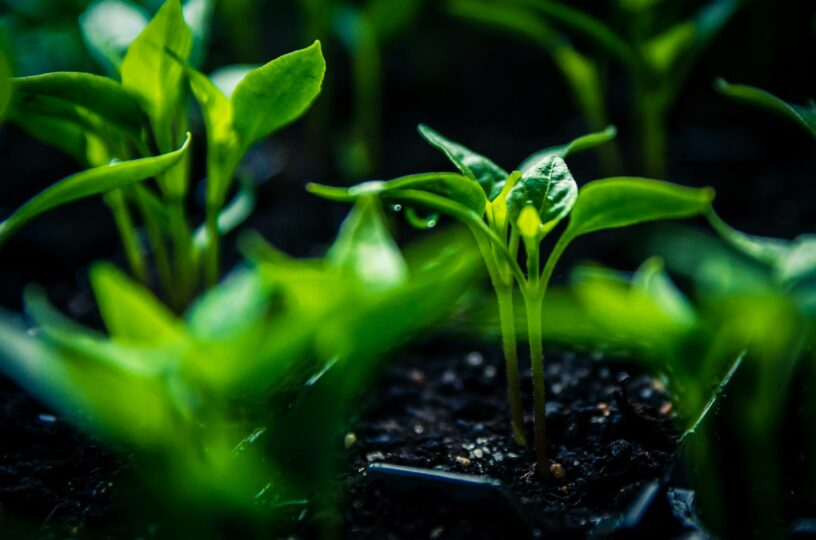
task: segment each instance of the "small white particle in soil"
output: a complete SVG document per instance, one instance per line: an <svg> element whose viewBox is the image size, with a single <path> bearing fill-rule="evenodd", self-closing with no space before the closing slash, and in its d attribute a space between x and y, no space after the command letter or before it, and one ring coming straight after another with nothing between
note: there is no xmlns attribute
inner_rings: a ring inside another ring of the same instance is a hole
<svg viewBox="0 0 816 540"><path fill-rule="evenodd" d="M470 466L471 463L470 459L467 458L463 456L456 456L456 462L461 465L461 466L466 467Z"/></svg>
<svg viewBox="0 0 816 540"><path fill-rule="evenodd" d="M415 424L413 429L416 434L422 434L424 431L424 427L420 424Z"/></svg>
<svg viewBox="0 0 816 540"><path fill-rule="evenodd" d="M379 451L374 451L374 452L367 453L366 458L368 462L381 461L385 459L385 457L383 453Z"/></svg>
<svg viewBox="0 0 816 540"><path fill-rule="evenodd" d="M481 459L484 455L483 450L479 448L476 448L476 449L472 451L471 455L477 459Z"/></svg>
<svg viewBox="0 0 816 540"><path fill-rule="evenodd" d="M350 432L345 435L344 440L344 445L346 449L348 449L356 443L357 439L356 435L354 432Z"/></svg>
<svg viewBox="0 0 816 540"><path fill-rule="evenodd" d="M437 540L435 539L441 538L445 530L444 527L439 526L431 530L429 537L433 540Z"/></svg>
<svg viewBox="0 0 816 540"><path fill-rule="evenodd" d="M38 417L39 420L44 423L49 423L49 424L58 422L57 421L57 417L53 415L49 414L39 414Z"/></svg>
<svg viewBox="0 0 816 540"><path fill-rule="evenodd" d="M476 351L473 351L468 354L466 358L467 363L471 366L477 367L483 364L484 358L482 354Z"/></svg>
<svg viewBox="0 0 816 540"><path fill-rule="evenodd" d="M504 457L502 453L500 452L495 452L492 457L495 462L499 462L503 461Z"/></svg>
<svg viewBox="0 0 816 540"><path fill-rule="evenodd" d="M496 367L492 365L489 365L485 367L484 372L484 376L489 379L493 378L497 375L497 371Z"/></svg>

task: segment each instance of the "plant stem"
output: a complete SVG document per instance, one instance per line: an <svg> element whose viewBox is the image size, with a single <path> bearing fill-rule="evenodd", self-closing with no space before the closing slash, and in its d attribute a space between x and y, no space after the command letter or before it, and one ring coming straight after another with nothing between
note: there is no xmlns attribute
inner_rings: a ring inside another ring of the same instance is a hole
<svg viewBox="0 0 816 540"><path fill-rule="evenodd" d="M536 457L536 465L539 473L546 475L548 471L548 456L546 442L546 399L544 375L544 363L542 341L541 317L543 294L537 290L531 290L525 296L525 302L528 325L528 333L533 381L534 405L534 441Z"/></svg>
<svg viewBox="0 0 816 540"><path fill-rule="evenodd" d="M175 308L182 309L191 298L194 287L195 275L192 263L192 246L191 233L185 215L184 202L183 198L171 198L168 202L169 227L173 244L174 256L175 282L173 286L178 292Z"/></svg>
<svg viewBox="0 0 816 540"><path fill-rule="evenodd" d="M513 287L496 287L496 293L498 301L500 324L504 356L506 365L506 371L511 413L511 424L516 442L520 445L526 447L527 443L524 428L524 420L518 364L513 291Z"/></svg>
<svg viewBox="0 0 816 540"><path fill-rule="evenodd" d="M172 272L169 258L166 247L164 243L161 227L155 217L145 198L144 187L136 185L132 192L132 197L136 204L142 217L150 244L152 249L157 271L161 285L170 304L176 305L179 303L176 299L176 291L172 283Z"/></svg>
<svg viewBox="0 0 816 540"><path fill-rule="evenodd" d="M219 271L220 235L218 227L218 208L208 208L206 216L206 225L208 242L205 251L204 271L205 279L205 286L210 289L217 283Z"/></svg>
<svg viewBox="0 0 816 540"><path fill-rule="evenodd" d="M147 267L144 258L142 247L135 231L135 228L122 191L118 189L111 192L105 196L105 200L111 209L129 265L134 276L141 282L147 286L148 280Z"/></svg>

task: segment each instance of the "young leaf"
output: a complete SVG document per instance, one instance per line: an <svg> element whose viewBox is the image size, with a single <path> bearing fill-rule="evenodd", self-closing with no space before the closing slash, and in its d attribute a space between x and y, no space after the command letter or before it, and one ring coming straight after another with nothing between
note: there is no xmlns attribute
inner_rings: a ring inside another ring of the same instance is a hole
<svg viewBox="0 0 816 540"><path fill-rule="evenodd" d="M559 157L548 156L527 170L516 184L511 189L506 202L509 216L512 222L517 221L524 208L530 206L536 210L541 223L540 228L541 234L546 234L564 217L569 213L575 203L578 193L577 185L565 162Z"/></svg>
<svg viewBox="0 0 816 540"><path fill-rule="evenodd" d="M109 122L135 139L140 137L142 129L142 113L139 105L120 84L108 78L81 72L58 72L41 75L13 79L14 88L19 100L23 101L27 110L38 110L37 101L54 99L69 107L79 108L99 115L104 121Z"/></svg>
<svg viewBox="0 0 816 540"><path fill-rule="evenodd" d="M633 287L642 292L648 297L654 300L658 307L674 320L687 325L692 325L697 317L690 301L674 284L666 272L663 260L657 257L652 257L644 262L638 269L633 277L632 282Z"/></svg>
<svg viewBox="0 0 816 540"><path fill-rule="evenodd" d="M157 175L178 163L188 148L190 139L189 134L182 147L175 151L158 156L116 163L86 170L63 179L31 199L0 224L0 245L20 227L41 214L56 207L90 196L100 194L138 182Z"/></svg>
<svg viewBox="0 0 816 540"><path fill-rule="evenodd" d="M103 321L112 339L123 343L143 346L152 345L162 345L178 341L183 338L183 328L174 315L155 298L151 292L128 277L112 265L101 263L93 266L90 275L91 283Z"/></svg>
<svg viewBox="0 0 816 540"><path fill-rule="evenodd" d="M387 229L379 199L373 196L367 196L359 199L350 214L342 225L337 238L327 256L331 264L356 277L368 290L380 291L400 285L407 279L407 266L397 246Z"/></svg>
<svg viewBox="0 0 816 540"><path fill-rule="evenodd" d="M569 239L595 231L622 227L655 220L684 218L702 214L709 209L715 193L709 188L695 189L655 180L627 177L617 177L594 181L581 188L571 214L570 223L564 234Z"/></svg>
<svg viewBox="0 0 816 540"><path fill-rule="evenodd" d="M168 51L177 57L186 60L191 51L192 43L191 31L184 20L179 0L166 0L155 16L129 47L121 66L122 83L125 89L129 90L141 100L154 126L164 126L168 124L172 113L178 105L182 94L183 67L174 58L169 55Z"/></svg>
<svg viewBox="0 0 816 540"><path fill-rule="evenodd" d="M772 111L794 121L807 130L816 138L816 102L811 101L808 105L798 105L790 104L771 94L758 88L746 85L730 84L722 79L718 79L715 85L718 91L725 95Z"/></svg>
<svg viewBox="0 0 816 540"><path fill-rule="evenodd" d="M479 186L464 176L454 173L423 173L403 177L387 181L372 181L362 183L347 189L331 187L312 183L307 185L307 190L318 195L329 199L343 201L353 201L364 195L379 195L399 199L399 192L407 190L416 191L423 191L439 195L474 211L480 216L484 213L486 202L485 194Z"/></svg>
<svg viewBox="0 0 816 540"><path fill-rule="evenodd" d="M601 145L614 139L617 133L615 126L609 126L602 131L588 134L577 138L566 144L550 147L539 151L531 155L527 158L519 165L518 170L524 172L533 167L538 163L551 156L556 156L565 159L571 155L591 149Z"/></svg>
<svg viewBox="0 0 816 540"><path fill-rule="evenodd" d="M443 152L448 158L464 175L478 183L487 195L491 195L496 184L505 180L509 174L488 158L476 153L464 146L450 140L425 125L419 125L418 130L422 137L433 146Z"/></svg>
<svg viewBox="0 0 816 540"><path fill-rule="evenodd" d="M284 55L247 74L236 87L231 99L234 114L233 119L234 127L239 136L244 149L300 117L309 107L320 91L326 67L319 40L312 45L301 50Z"/></svg>
<svg viewBox="0 0 816 540"><path fill-rule="evenodd" d="M140 6L125 0L100 0L91 4L79 18L79 22L83 37L93 57L111 74L118 74L125 52L130 45L148 24L149 18L146 13Z"/></svg>

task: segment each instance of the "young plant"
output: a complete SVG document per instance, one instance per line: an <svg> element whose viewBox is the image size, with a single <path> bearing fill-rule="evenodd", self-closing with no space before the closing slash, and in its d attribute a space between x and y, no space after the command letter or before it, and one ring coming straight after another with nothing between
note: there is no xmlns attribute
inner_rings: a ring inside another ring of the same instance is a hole
<svg viewBox="0 0 816 540"><path fill-rule="evenodd" d="M33 325L28 329L7 315L0 316L0 370L65 417L93 435L152 457L141 462L139 477L160 494L162 503L200 510L192 521L167 525L200 528L197 533L209 537L218 518L237 511L259 520L290 500L309 498L332 478L333 447L340 448L348 409L376 371L377 359L442 317L474 277L479 257L469 245L438 255L430 245L418 251L412 262L404 258L389 234L377 199L362 199L349 216L325 259L293 260L256 239L246 248L255 262L237 271L194 303L183 317L176 316L148 290L109 264L96 264L91 271L91 284L107 334L94 331L66 318L49 305L41 292L30 290L26 296L26 311ZM328 378L333 384L316 386L316 381Z"/></svg>
<svg viewBox="0 0 816 540"><path fill-rule="evenodd" d="M244 70L226 94L187 64L206 29L189 27L179 0L167 0L129 44L112 43L109 25L140 28L122 2L101 1L94 4L82 19L82 31L97 57L104 58L116 77L110 78L83 73L62 72L13 79L13 95L8 117L35 137L60 148L91 169L62 181L25 205L2 225L0 242L30 218L57 205L91 195L102 194L113 213L132 273L143 283L149 283L149 265L131 213L137 211L145 228L162 289L173 307L179 311L193 298L202 270L207 287L216 284L221 236L247 216L224 213L237 165L252 145L303 115L320 91L325 65L319 43L281 57L256 69ZM188 119L187 76L203 109L207 134L207 198L205 223L195 235L189 224L187 207L191 184L189 156L185 155ZM208 17L192 17L188 9L187 18L204 25ZM152 166L157 153L170 157L157 161L165 167ZM127 20L102 17L99 13L116 13ZM138 182L153 177L156 187ZM237 202L245 200L245 194L239 191ZM239 203L226 209L243 208Z"/></svg>
<svg viewBox="0 0 816 540"><path fill-rule="evenodd" d="M532 155L510 174L490 160L424 126L419 131L428 142L445 153L462 174L428 173L409 176L385 182L367 182L347 189L311 184L307 187L313 193L333 200L352 201L364 196L377 195L387 201L408 207L406 214L412 222L418 221L413 207L422 207L460 220L470 229L478 244L498 299L499 314L506 364L513 433L519 444L526 445L517 361L513 289L517 284L525 302L533 379L536 459L539 471L545 474L548 469L545 432L544 362L542 344L541 310L545 294L557 262L570 243L578 237L600 230L622 227L652 220L682 218L701 214L709 208L714 193L709 189L692 189L654 180L627 177L609 178L588 183L580 191L563 159L572 154L607 141L613 136L614 130L587 135L568 144L543 150ZM569 220L542 268L540 254L542 241L568 215ZM518 264L519 249L523 245L526 262L526 274Z"/></svg>
<svg viewBox="0 0 816 540"><path fill-rule="evenodd" d="M626 24L624 28L614 28L605 21L567 3L554 0L449 0L448 7L453 14L503 31L531 42L545 50L568 83L573 97L591 129L599 129L609 121L608 107L604 100L603 59L583 53L570 40L571 35L586 39L621 65L632 84L629 92L633 99L630 108L631 125L637 129L641 173L658 178L665 177L665 163L667 140L666 122L684 82L698 57L741 5L739 0L711 0L689 18L672 20L666 27L662 3L621 0L612 3L614 14ZM619 159L613 152L604 156L608 168L619 168Z"/></svg>

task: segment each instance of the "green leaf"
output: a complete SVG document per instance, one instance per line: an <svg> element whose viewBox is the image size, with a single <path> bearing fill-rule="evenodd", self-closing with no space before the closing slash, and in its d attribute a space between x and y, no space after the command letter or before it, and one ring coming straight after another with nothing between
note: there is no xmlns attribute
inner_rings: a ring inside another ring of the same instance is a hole
<svg viewBox="0 0 816 540"><path fill-rule="evenodd" d="M569 239L592 232L605 229L618 228L654 220L686 218L702 214L709 209L714 196L713 190L709 188L695 189L655 180L629 177L616 177L591 182L581 188L571 214L570 223L564 234Z"/></svg>
<svg viewBox="0 0 816 540"><path fill-rule="evenodd" d="M33 137L47 144L52 145L70 156L83 165L89 165L88 153L87 136L85 129L80 125L72 121L48 115L44 115L25 111L15 110L11 118L25 131Z"/></svg>
<svg viewBox="0 0 816 540"><path fill-rule="evenodd" d="M142 113L139 105L120 84L108 78L81 72L58 72L35 76L13 79L14 88L18 98L27 110L40 110L44 107L38 107L38 101L57 100L61 106L77 108L79 114L88 111L97 115L103 120L112 124L134 139L139 139L142 131Z"/></svg>
<svg viewBox="0 0 816 540"><path fill-rule="evenodd" d="M648 297L654 300L658 307L662 309L664 313L679 323L691 326L696 319L696 314L689 299L678 289L667 274L663 260L657 257L652 257L644 262L638 269L633 277L632 284L634 288L642 292Z"/></svg>
<svg viewBox="0 0 816 540"><path fill-rule="evenodd" d="M577 138L566 144L550 147L539 151L531 155L527 158L519 165L518 170L524 172L531 168L548 157L558 157L565 159L570 156L599 146L614 139L617 133L616 126L609 126L602 131L588 134Z"/></svg>
<svg viewBox="0 0 816 540"><path fill-rule="evenodd" d="M161 136L163 131L162 127L168 126L173 112L178 106L182 95L183 67L168 52L184 60L188 58L192 45L192 34L183 17L181 6L179 0L167 0L155 16L129 47L121 65L122 85L140 99L154 126L157 137Z"/></svg>
<svg viewBox="0 0 816 540"><path fill-rule="evenodd" d="M383 212L379 200L373 196L366 196L359 199L349 215L341 226L337 239L326 256L329 262L342 271L355 276L365 287L367 291L380 291L393 288L404 283L407 278L407 266L396 244L387 229Z"/></svg>
<svg viewBox="0 0 816 540"><path fill-rule="evenodd" d="M162 345L179 341L183 338L183 327L170 310L160 303L150 291L134 281L110 264L100 262L91 268L90 279L103 321L112 339L121 343L145 346Z"/></svg>
<svg viewBox="0 0 816 540"><path fill-rule="evenodd" d="M577 185L565 162L559 156L548 156L529 168L511 189L506 202L509 215L511 222L515 223L525 207L531 207L535 209L541 222L539 226L540 235L546 234L564 217L569 213L576 201L578 193Z"/></svg>
<svg viewBox="0 0 816 540"><path fill-rule="evenodd" d="M418 129L423 138L433 146L443 152L448 158L464 175L478 183L487 195L491 194L496 184L503 181L508 177L508 173L486 157L476 153L464 146L450 140L425 125L419 125Z"/></svg>
<svg viewBox="0 0 816 540"><path fill-rule="evenodd" d="M715 85L718 91L725 95L774 112L795 122L810 132L816 138L816 103L811 101L808 105L796 105L788 103L773 95L761 89L747 85L731 84L722 79L718 79Z"/></svg>
<svg viewBox="0 0 816 540"><path fill-rule="evenodd" d="M246 182L241 187L228 205L223 208L219 213L217 221L218 226L218 230L221 235L226 235L234 230L247 219L254 209L256 202L256 196L254 187L251 182ZM203 251L209 243L208 231L204 223L196 230L193 240L195 246L199 251Z"/></svg>
<svg viewBox="0 0 816 540"><path fill-rule="evenodd" d="M306 111L320 92L326 66L321 49L320 42L316 41L312 46L284 55L247 74L236 87L231 99L234 113L233 124L244 149L297 119Z"/></svg>
<svg viewBox="0 0 816 540"><path fill-rule="evenodd" d="M100 0L91 4L79 18L79 22L83 37L93 57L111 74L117 74L127 49L147 25L149 18L147 14L140 6L125 0Z"/></svg>
<svg viewBox="0 0 816 540"><path fill-rule="evenodd" d="M423 173L407 176L387 181L373 181L365 182L349 188L336 188L312 183L307 185L307 190L319 196L333 200L344 201L354 201L363 196L370 195L377 195L389 197L399 201L399 192L407 190L428 192L439 195L474 211L480 216L484 213L486 202L484 193L479 186L463 176L455 173Z"/></svg>
<svg viewBox="0 0 816 540"><path fill-rule="evenodd" d="M227 98L231 98L237 85L245 78L247 74L261 67L260 65L254 64L236 64L221 67L210 73L209 78L212 82Z"/></svg>
<svg viewBox="0 0 816 540"><path fill-rule="evenodd" d="M176 151L158 156L116 163L87 170L68 177L56 183L31 199L0 224L0 245L19 228L36 217L53 208L87 197L100 194L138 182L157 175L178 163L188 148L190 139L189 134L184 145Z"/></svg>

